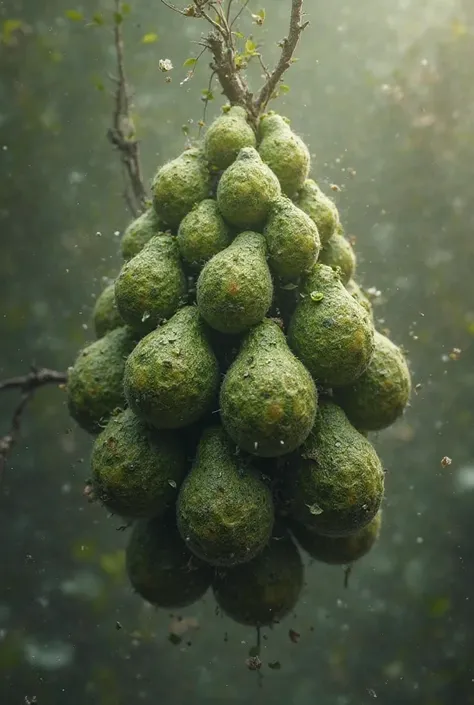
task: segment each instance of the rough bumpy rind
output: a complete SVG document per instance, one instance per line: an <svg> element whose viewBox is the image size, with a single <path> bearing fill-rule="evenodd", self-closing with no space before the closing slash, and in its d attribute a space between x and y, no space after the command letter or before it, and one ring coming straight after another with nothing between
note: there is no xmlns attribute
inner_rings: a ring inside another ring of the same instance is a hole
<svg viewBox="0 0 474 705"><path fill-rule="evenodd" d="M176 500L177 490L187 470L184 448L177 435L170 431L160 432L147 428L129 408L110 419L106 427L95 440L91 457L92 479L94 494L109 511L127 518L152 517L160 514Z"/></svg>
<svg viewBox="0 0 474 705"><path fill-rule="evenodd" d="M194 148L186 151L177 158L167 163L159 169L153 180L152 185L153 206L159 217L168 225L173 228L177 228L182 220L195 204L209 197L211 192L211 177L201 151Z"/></svg>
<svg viewBox="0 0 474 705"><path fill-rule="evenodd" d="M280 115L270 114L261 118L259 131L262 138L258 148L259 153L262 159L277 176L284 194L291 198L301 189L308 176L310 168L310 156L308 148L304 143L291 129Z"/></svg>
<svg viewBox="0 0 474 705"><path fill-rule="evenodd" d="M312 220L288 198L282 196L272 206L264 231L268 249L270 267L275 274L285 280L295 280L311 268L318 258L320 247L320 240L317 228Z"/></svg>
<svg viewBox="0 0 474 705"><path fill-rule="evenodd" d="M225 170L220 179L217 190L217 201L219 209L224 218L233 226L243 229L251 229L263 226L269 213L272 202L280 195L281 191L278 179L268 166L263 163L257 151L252 148L245 148L240 151L235 162Z"/></svg>
<svg viewBox="0 0 474 705"><path fill-rule="evenodd" d="M67 393L67 401L70 414L82 428L92 434L96 434L100 432L114 411L125 407L125 399L123 391L123 382L126 357L132 352L137 340L136 334L129 327L122 327L114 330L85 348L80 352L73 366L68 372Z"/></svg>
<svg viewBox="0 0 474 705"><path fill-rule="evenodd" d="M306 442L288 461L287 474L287 497L293 518L305 526L327 536L347 536L360 530L372 520L380 508L384 491L384 475L380 461L371 443L351 425L342 409L332 402L320 400L315 426Z"/></svg>
<svg viewBox="0 0 474 705"><path fill-rule="evenodd" d="M256 147L256 137L254 131L247 122L245 109L239 106L234 106L230 110L213 121L208 129L204 139L204 149L205 155L210 164L220 169L225 169L233 163L237 157L240 149L247 147Z"/></svg>
<svg viewBox="0 0 474 705"><path fill-rule="evenodd" d="M356 268L356 255L349 241L342 235L335 233L330 239L322 250L319 257L319 262L331 267L340 269L340 279L345 286L353 276Z"/></svg>
<svg viewBox="0 0 474 705"><path fill-rule="evenodd" d="M172 515L146 520L140 520L135 523L126 549L126 570L133 589L145 600L156 607L167 608L181 608L191 605L203 596L211 583L212 568L203 563L189 552L177 530L174 511Z"/></svg>
<svg viewBox="0 0 474 705"><path fill-rule="evenodd" d="M194 465L182 485L177 502L178 528L189 549L200 558L215 566L231 566L249 561L262 551L270 538L274 519L273 501L270 491L251 467L248 461L236 454L235 446L220 427L211 427L203 433Z"/></svg>
<svg viewBox="0 0 474 705"><path fill-rule="evenodd" d="M307 368L315 381L328 386L344 386L352 383L364 372L371 360L374 348L374 328L369 315L345 289L336 271L326 265L316 264L304 282L303 289L304 298L297 306L290 321L288 332L288 342L291 348Z"/></svg>
<svg viewBox="0 0 474 705"><path fill-rule="evenodd" d="M207 340L203 322L196 307L188 306L181 309L164 325L143 338L129 357L126 364L124 382L125 394L131 408L145 421L157 428L178 428L186 426L196 421L209 409L216 395L219 382L219 371L217 361Z"/></svg>
<svg viewBox="0 0 474 705"><path fill-rule="evenodd" d="M250 231L245 231L237 236L230 246L213 257L204 267L199 276L197 283L197 302L200 313L209 325L221 333L234 334L241 333L262 320L271 306L273 294L273 284L266 258L266 247L264 237L260 234Z"/></svg>
<svg viewBox="0 0 474 705"><path fill-rule="evenodd" d="M254 626L267 626L279 621L291 612L297 603L303 586L304 570L299 551L286 531L275 532L274 537L260 555L244 565L217 572L213 580L213 590L217 603L228 616L238 623Z"/></svg>
<svg viewBox="0 0 474 705"><path fill-rule="evenodd" d="M145 334L153 330L160 322L172 316L185 301L187 290L187 281L181 265L176 239L169 235L164 234L152 238L136 256L124 264L115 283L115 297L119 313L126 322L141 334Z"/></svg>
<svg viewBox="0 0 474 705"><path fill-rule="evenodd" d="M265 457L276 457L289 453L302 444L309 434L314 423L317 404L317 393L313 380L304 366L289 350L283 333L275 322L267 319L250 330L244 341L237 357L227 373L222 385L220 395L221 418L225 429L239 446L250 453Z"/></svg>
<svg viewBox="0 0 474 705"><path fill-rule="evenodd" d="M363 373L352 385L335 390L337 403L342 407L353 425L368 431L376 431L388 427L400 417L408 403L411 391L411 379L407 363L400 348L385 336L376 331L374 355L368 367Z"/></svg>
<svg viewBox="0 0 474 705"><path fill-rule="evenodd" d="M121 253L124 260L127 261L136 256L143 248L152 237L160 233L165 227L156 213L153 208L150 207L130 224L125 231L122 237L121 244Z"/></svg>
<svg viewBox="0 0 474 705"><path fill-rule="evenodd" d="M212 199L205 199L192 209L182 220L178 230L177 239L180 252L183 259L194 271L199 271L206 262L219 252L229 246L232 240L232 235L228 226L220 214L216 201Z"/></svg>
<svg viewBox="0 0 474 705"><path fill-rule="evenodd" d="M101 292L96 301L93 311L93 324L97 339L101 338L109 332L125 325L125 323L120 314L117 308L115 298L115 285L113 281Z"/></svg>
<svg viewBox="0 0 474 705"><path fill-rule="evenodd" d="M298 206L309 216L316 225L318 229L322 246L325 246L336 230L339 224L339 216L337 208L333 201L321 191L314 180L308 178L299 192L295 201Z"/></svg>
<svg viewBox="0 0 474 705"><path fill-rule="evenodd" d="M347 282L346 287L347 290L356 301L366 310L370 317L372 321L374 320L373 309L372 304L368 296L364 292L363 288L354 280L352 279Z"/></svg>

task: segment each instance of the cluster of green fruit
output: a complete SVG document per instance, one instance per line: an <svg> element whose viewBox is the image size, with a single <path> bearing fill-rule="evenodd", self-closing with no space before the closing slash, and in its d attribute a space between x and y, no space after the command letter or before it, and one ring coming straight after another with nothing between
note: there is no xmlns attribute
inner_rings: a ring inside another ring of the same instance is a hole
<svg viewBox="0 0 474 705"><path fill-rule="evenodd" d="M384 487L384 469L366 433L387 427L403 412L410 395L410 375L402 352L375 328L370 302L353 278L356 261L352 246L344 236L335 204L309 177L310 157L307 147L282 117L271 112L261 117L256 135L241 107L231 107L211 124L200 147L189 149L159 169L152 183L152 205L126 229L122 241L123 269L97 300L93 318L98 339L82 351L69 373L68 398L70 413L83 428L96 435L91 462L93 495L111 512L134 521L127 552L127 570L132 585L145 600L162 607L183 606L201 597L211 584L218 603L236 622L265 625L281 618L295 606L303 583L303 566L297 544L312 557L330 563L347 564L366 554L378 536Z"/></svg>

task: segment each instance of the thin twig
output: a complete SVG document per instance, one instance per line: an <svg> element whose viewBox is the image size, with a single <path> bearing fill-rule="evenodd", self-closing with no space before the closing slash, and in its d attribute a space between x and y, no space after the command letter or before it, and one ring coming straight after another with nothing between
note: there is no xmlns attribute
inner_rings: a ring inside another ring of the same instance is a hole
<svg viewBox="0 0 474 705"><path fill-rule="evenodd" d="M182 15L187 16L187 14L185 11L181 10L172 4L168 2L166 1L168 0L161 0L161 1L165 6L174 11Z"/></svg>
<svg viewBox="0 0 474 705"><path fill-rule="evenodd" d="M202 129L206 123L206 118L208 105L210 101L209 94L211 93L212 85L213 80L215 75L216 75L214 71L211 74L208 85L207 94L204 100L204 104L203 115L199 128L198 137L202 136L201 135Z"/></svg>
<svg viewBox="0 0 474 705"><path fill-rule="evenodd" d="M235 16L232 21L230 26L232 30L232 28L240 16L246 9L250 1L251 0L246 0L245 4L243 6Z"/></svg>

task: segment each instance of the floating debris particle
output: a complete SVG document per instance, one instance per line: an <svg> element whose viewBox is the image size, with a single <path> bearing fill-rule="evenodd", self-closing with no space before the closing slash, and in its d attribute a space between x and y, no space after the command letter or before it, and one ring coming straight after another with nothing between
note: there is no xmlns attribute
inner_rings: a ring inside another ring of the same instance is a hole
<svg viewBox="0 0 474 705"><path fill-rule="evenodd" d="M290 628L289 631L289 637L293 644L294 643L298 643L301 635L296 631Z"/></svg>
<svg viewBox="0 0 474 705"><path fill-rule="evenodd" d="M177 484L176 481L172 480L168 480L168 484L175 489L177 488Z"/></svg>
<svg viewBox="0 0 474 705"><path fill-rule="evenodd" d="M455 361L459 359L462 351L459 348L455 347L454 347L449 354L449 359Z"/></svg>
<svg viewBox="0 0 474 705"><path fill-rule="evenodd" d="M339 192L341 191L341 187L336 184L330 184L330 187L332 191Z"/></svg>
<svg viewBox="0 0 474 705"><path fill-rule="evenodd" d="M168 636L168 640L174 645L178 645L182 642L182 638L178 635L173 633L170 633Z"/></svg>
<svg viewBox="0 0 474 705"><path fill-rule="evenodd" d="M444 468L449 466L452 464L452 460L450 457L446 456L444 456L441 460L441 466Z"/></svg>
<svg viewBox="0 0 474 705"><path fill-rule="evenodd" d="M262 662L259 656L252 656L248 658L247 658L245 662L248 669L254 671L260 670L262 665Z"/></svg>
<svg viewBox="0 0 474 705"><path fill-rule="evenodd" d="M123 629L123 625L118 621L116 621L116 625L115 626L116 630L120 630Z"/></svg>
<svg viewBox="0 0 474 705"><path fill-rule="evenodd" d="M280 670L281 668L281 663L278 661L273 661L275 662L270 662L268 663L268 667L273 670Z"/></svg>

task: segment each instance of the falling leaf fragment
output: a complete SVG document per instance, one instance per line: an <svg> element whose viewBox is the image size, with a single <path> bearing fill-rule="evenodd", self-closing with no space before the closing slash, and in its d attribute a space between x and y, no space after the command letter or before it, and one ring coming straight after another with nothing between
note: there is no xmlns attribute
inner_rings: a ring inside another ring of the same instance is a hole
<svg viewBox="0 0 474 705"><path fill-rule="evenodd" d="M311 515L316 516L322 514L324 510L318 505L314 503L311 505L305 504L308 508Z"/></svg>
<svg viewBox="0 0 474 705"><path fill-rule="evenodd" d="M168 484L173 488L175 489L177 488L177 484L175 480L168 480Z"/></svg>
<svg viewBox="0 0 474 705"><path fill-rule="evenodd" d="M289 629L289 637L292 643L298 643L301 635L299 633L292 629Z"/></svg>
<svg viewBox="0 0 474 705"><path fill-rule="evenodd" d="M268 667L273 670L280 670L281 668L281 663L278 661L273 661L275 662L270 662L268 663Z"/></svg>

